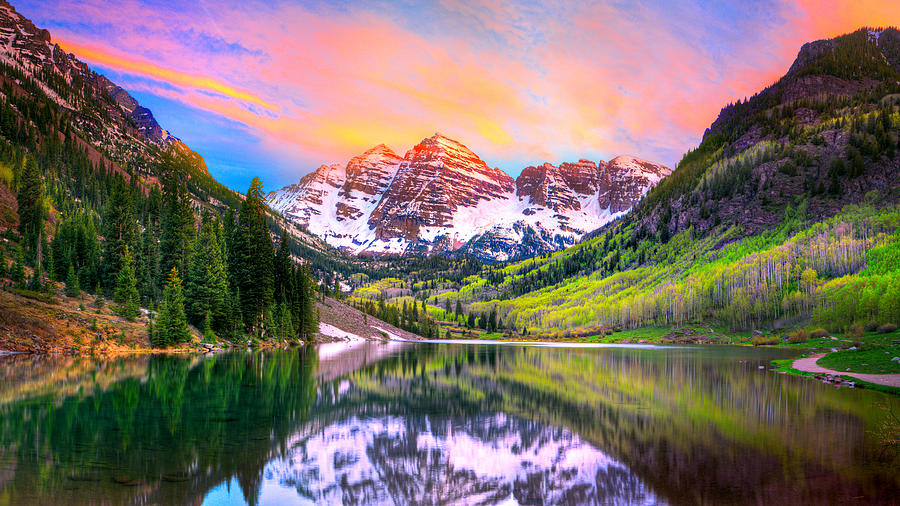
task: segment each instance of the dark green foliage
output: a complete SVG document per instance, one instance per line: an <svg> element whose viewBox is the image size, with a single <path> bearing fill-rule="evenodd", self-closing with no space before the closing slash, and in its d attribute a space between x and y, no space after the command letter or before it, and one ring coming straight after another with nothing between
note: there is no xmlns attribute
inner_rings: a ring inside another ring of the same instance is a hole
<svg viewBox="0 0 900 506"><path fill-rule="evenodd" d="M182 282L178 274L177 269L173 268L170 272L165 286L154 333L155 340L152 344L157 347L166 347L186 342L191 338L184 309L184 299Z"/></svg>
<svg viewBox="0 0 900 506"><path fill-rule="evenodd" d="M54 271L53 278L58 279L65 279L71 266L79 280L79 285L90 289L98 284L101 246L98 240L98 234L91 213L79 209L60 223L50 245L54 260Z"/></svg>
<svg viewBox="0 0 900 506"><path fill-rule="evenodd" d="M830 75L850 80L860 80L864 78L872 78L882 80L898 80L897 71L893 68L882 58L880 49L871 40L866 29L860 29L855 32L833 39L832 46L814 61L795 71L797 76L812 75Z"/></svg>
<svg viewBox="0 0 900 506"><path fill-rule="evenodd" d="M134 268L133 257L129 248L126 247L122 260L120 272L118 274L114 300L119 304L118 311L119 314L129 320L133 320L138 316L140 308L139 294L136 287L137 283Z"/></svg>
<svg viewBox="0 0 900 506"><path fill-rule="evenodd" d="M186 262L189 256L192 236L194 232L194 217L188 198L184 173L184 164L171 157L167 157L161 167L163 188L163 204L161 220L160 253L160 273L168 273L174 268L181 272L186 272Z"/></svg>
<svg viewBox="0 0 900 506"><path fill-rule="evenodd" d="M159 233L156 223L148 223L142 235L140 251L140 260L137 264L139 292L142 298L147 301L157 300L159 295L158 282L160 278L160 257L159 244L157 240Z"/></svg>
<svg viewBox="0 0 900 506"><path fill-rule="evenodd" d="M235 231L232 273L241 295L240 303L245 325L248 332L259 335L263 332L264 310L272 305L274 294L274 254L265 215L265 206L262 182L259 178L254 178L241 209Z"/></svg>
<svg viewBox="0 0 900 506"><path fill-rule="evenodd" d="M399 305L386 303L383 298L377 302L369 300L358 301L353 305L358 309L379 319L404 330L414 333L427 338L435 337L439 334L436 322L428 314L424 307L420 309L414 298L411 304L405 300Z"/></svg>
<svg viewBox="0 0 900 506"><path fill-rule="evenodd" d="M126 250L134 251L137 244L139 232L135 215L132 189L120 175L113 179L111 193L103 212L103 250L101 261L102 282L108 294L116 286L118 275L122 268L123 258Z"/></svg>
<svg viewBox="0 0 900 506"><path fill-rule="evenodd" d="M21 248L18 249L18 254L10 270L10 277L13 281L19 285L23 285L25 281L24 259L24 255Z"/></svg>
<svg viewBox="0 0 900 506"><path fill-rule="evenodd" d="M75 274L74 268L71 264L64 282L66 283L65 294L69 297L78 297L81 292L79 282L77 277Z"/></svg>
<svg viewBox="0 0 900 506"><path fill-rule="evenodd" d="M198 326L206 318L210 316L214 330L223 331L229 327L228 302L229 286L224 248L225 246L220 223L207 214L193 244L185 283L186 311L190 322Z"/></svg>
<svg viewBox="0 0 900 506"><path fill-rule="evenodd" d="M27 259L35 260L42 232L44 215L43 200L43 186L42 177L36 160L32 157L28 157L18 185L17 200L19 219L19 229L26 252Z"/></svg>

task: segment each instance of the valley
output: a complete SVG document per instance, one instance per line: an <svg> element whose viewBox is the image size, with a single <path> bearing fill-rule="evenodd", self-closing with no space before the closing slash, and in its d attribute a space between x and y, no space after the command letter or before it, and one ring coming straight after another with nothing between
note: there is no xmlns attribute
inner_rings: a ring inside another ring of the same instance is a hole
<svg viewBox="0 0 900 506"><path fill-rule="evenodd" d="M363 3L177 4L140 0L128 3L0 0L0 504L895 504L900 482L900 30L837 19L830 28L775 5L762 16L743 5L709 4L698 10L722 18L683 29L698 13L681 4L552 4Z"/></svg>
<svg viewBox="0 0 900 506"><path fill-rule="evenodd" d="M150 112L123 89L58 48L49 37L9 8L3 12L14 34L5 48L14 82L6 83L4 188L13 200L5 213L14 217L5 230L2 272L11 291L6 300L7 349L50 350L59 325L24 324L34 320L35 307L83 330L60 347L74 353L107 347L110 334L133 349L152 349L152 319L159 317L166 289L179 290L178 342L197 349L202 341L215 346L256 345L335 339L335 334L384 339L383 327L425 338L789 345L789 334L819 330L853 338L900 322L900 284L897 282L899 97L896 29L858 32L802 46L795 62L781 80L748 99L726 106L705 133L701 145L686 154L675 169L624 155L600 162L578 162L527 166L516 179L492 167L463 144L439 133L423 140L401 156L382 143L344 164L323 165L296 184L265 193L260 180L246 195L226 189L210 176L202 158L158 124ZM380 325L336 325L336 314L364 314ZM86 292L96 315L111 320L107 332L93 330L95 318L82 302ZM872 51L882 58L859 69L842 65ZM133 271L120 280L127 253ZM31 320L16 320L30 306ZM169 278L173 266L179 275L174 286ZM28 200L39 190L42 205ZM23 116L38 129L22 127Z"/></svg>

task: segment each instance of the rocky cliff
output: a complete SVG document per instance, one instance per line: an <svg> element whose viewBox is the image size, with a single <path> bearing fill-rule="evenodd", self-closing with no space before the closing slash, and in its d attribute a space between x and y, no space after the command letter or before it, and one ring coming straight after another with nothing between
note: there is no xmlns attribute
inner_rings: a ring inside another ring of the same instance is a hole
<svg viewBox="0 0 900 506"><path fill-rule="evenodd" d="M463 144L439 133L419 143L401 157L382 144L352 159L345 165L326 165L303 177L300 182L269 194L268 201L273 209L335 246L356 254L468 254L487 260L504 260L554 251L573 244L582 236L626 212L653 186L671 172L665 166L623 155L608 162L584 160L555 166L549 163L525 168L516 180L500 169L492 168Z"/></svg>

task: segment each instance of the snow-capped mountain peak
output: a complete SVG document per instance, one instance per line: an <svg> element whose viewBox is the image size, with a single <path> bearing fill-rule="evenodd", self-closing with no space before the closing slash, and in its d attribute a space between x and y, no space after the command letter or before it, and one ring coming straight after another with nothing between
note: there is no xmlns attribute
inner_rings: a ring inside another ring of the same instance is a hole
<svg viewBox="0 0 900 506"><path fill-rule="evenodd" d="M517 180L499 169L490 167L465 145L437 132L413 147L401 158L383 143L353 158L345 165L323 166L302 178L300 182L269 194L268 200L271 207L335 246L356 254L464 253L492 260L504 260L554 251L573 244L582 236L626 212L654 185L671 172L667 167L628 156L620 156L607 163L583 159L557 166L548 163L524 169Z"/></svg>

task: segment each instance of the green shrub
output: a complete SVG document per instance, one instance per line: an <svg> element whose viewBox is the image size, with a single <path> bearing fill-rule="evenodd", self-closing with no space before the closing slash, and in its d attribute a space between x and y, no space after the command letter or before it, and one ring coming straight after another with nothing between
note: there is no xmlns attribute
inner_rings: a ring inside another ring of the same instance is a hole
<svg viewBox="0 0 900 506"><path fill-rule="evenodd" d="M778 336L771 336L759 335L755 336L751 339L751 343L755 346L772 345L780 344L781 340Z"/></svg>
<svg viewBox="0 0 900 506"><path fill-rule="evenodd" d="M877 329L877 333L883 334L895 332L898 328L897 324L889 323L880 325Z"/></svg>
<svg viewBox="0 0 900 506"><path fill-rule="evenodd" d="M44 292L21 288L12 288L10 291L20 296L49 304L54 304L58 303L57 299L53 296Z"/></svg>
<svg viewBox="0 0 900 506"><path fill-rule="evenodd" d="M806 342L809 338L808 334L803 330L799 330L794 332L793 332L788 335L788 342L792 344L797 344L801 343Z"/></svg>
<svg viewBox="0 0 900 506"><path fill-rule="evenodd" d="M816 338L821 338L828 337L829 333L824 329L818 328L820 329L815 329L810 332L810 337L815 339Z"/></svg>
<svg viewBox="0 0 900 506"><path fill-rule="evenodd" d="M859 323L856 323L850 326L848 333L849 336L857 339L862 337L864 333L864 329L863 325Z"/></svg>

